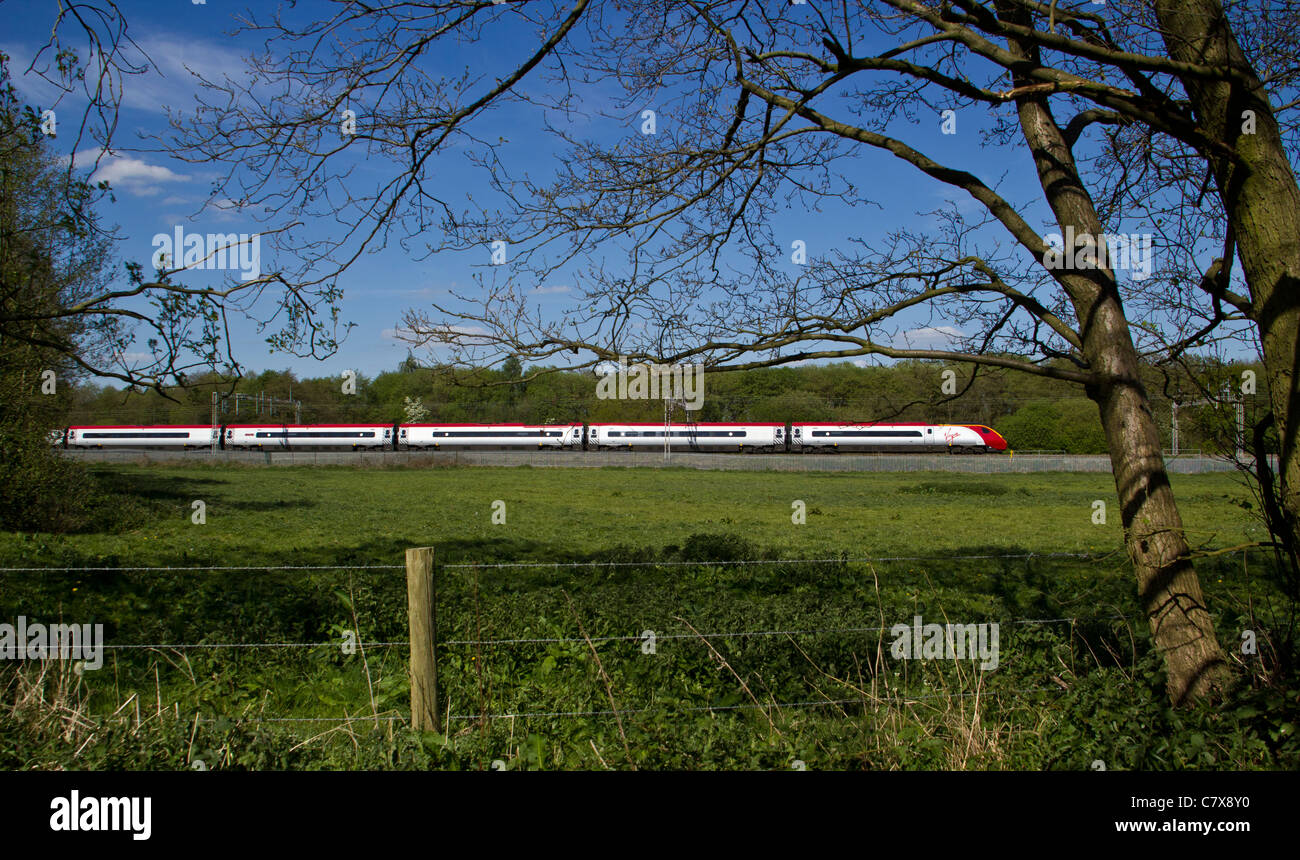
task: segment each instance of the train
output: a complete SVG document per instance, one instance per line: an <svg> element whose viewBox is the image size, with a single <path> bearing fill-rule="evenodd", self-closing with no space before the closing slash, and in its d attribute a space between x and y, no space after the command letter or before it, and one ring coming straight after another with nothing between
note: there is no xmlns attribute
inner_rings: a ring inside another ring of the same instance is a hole
<svg viewBox="0 0 1300 860"><path fill-rule="evenodd" d="M981 424L951 424L855 422L785 423L759 422L730 423L726 422L663 423L595 423L573 422L564 424L512 424L417 423L371 424L247 424L159 426L75 426L51 432L51 444L70 449L146 448L151 449L217 448L227 450L449 450L472 449L501 450L536 449L607 451L665 448L665 431L671 450L754 453L854 452L961 453L1007 452L1008 442L992 428Z"/></svg>

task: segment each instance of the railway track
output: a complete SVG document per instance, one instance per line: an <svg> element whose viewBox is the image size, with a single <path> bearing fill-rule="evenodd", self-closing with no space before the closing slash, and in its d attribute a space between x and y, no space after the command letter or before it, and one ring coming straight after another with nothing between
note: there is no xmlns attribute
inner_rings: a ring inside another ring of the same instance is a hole
<svg viewBox="0 0 1300 860"><path fill-rule="evenodd" d="M930 471L981 474L1047 472L1111 472L1110 458L1105 455L1067 455L953 456L946 453L909 454L905 453L832 453L768 454L673 452L666 460L662 452L553 450L533 451L309 451L169 450L119 448L115 449L62 449L63 455L85 462L159 465L236 464L255 466L465 466L590 468L617 467L755 471L858 472ZM1172 473L1202 473L1234 471L1235 465L1225 459L1201 456L1167 456L1166 467Z"/></svg>

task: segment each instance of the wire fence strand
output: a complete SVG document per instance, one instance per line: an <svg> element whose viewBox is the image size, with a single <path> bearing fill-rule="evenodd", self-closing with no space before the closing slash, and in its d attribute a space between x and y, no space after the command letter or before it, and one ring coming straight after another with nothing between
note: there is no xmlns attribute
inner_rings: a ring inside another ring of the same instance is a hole
<svg viewBox="0 0 1300 860"><path fill-rule="evenodd" d="M904 704L935 699L967 698L974 696L1003 696L1049 692L1064 693L1060 687L1036 687L1009 691L997 690L963 691L916 695L889 690L884 696L763 703L748 703L689 706L665 705L635 708L576 711L541 711L474 714L449 714L447 719L458 722L487 720L567 718L595 718L656 713L699 713L753 710L771 710L892 703ZM408 717L401 715L344 715L324 717L260 717L226 716L209 717L179 716L178 721L206 724L223 722L238 723L291 723L300 722L321 723L330 722L347 723L408 721ZM126 714L88 716L89 720L100 723L111 722L147 722L155 716L138 717Z"/></svg>
<svg viewBox="0 0 1300 860"><path fill-rule="evenodd" d="M1074 552L1030 553L860 557L700 560L598 561L438 563L437 567L442 570L461 569L555 569L588 568L730 566L817 564L864 564L909 561L1009 560L1073 558L1078 559L1100 560L1115 555ZM0 573L21 572L103 572L308 571L394 570L405 569L405 564L336 564L332 565L264 565L229 566L211 565L181 566L90 566L0 567Z"/></svg>
<svg viewBox="0 0 1300 860"><path fill-rule="evenodd" d="M873 702L871 697L860 696L852 699L822 700L782 703L744 703L728 705L683 706L679 707L663 706L631 709L555 712L530 712L495 714L455 714L447 717L453 721L537 718L577 718L617 716L651 713L695 713L721 711L798 709L803 708L841 706L851 704L868 704ZM904 703L942 698L964 698L973 696L1014 695L1042 692L1064 692L1058 687L1040 687L1021 690L1005 691L986 690L922 695L899 694L876 697L875 702Z"/></svg>
<svg viewBox="0 0 1300 860"><path fill-rule="evenodd" d="M880 563L1075 559L1100 560L1118 557L1116 553L1044 552L940 555L852 556L804 558L697 560L510 562L456 562L437 564L437 569L463 571L496 570L565 570L633 568L729 567L872 564ZM878 696L782 702L704 705L662 704L622 709L527 711L445 715L452 722L534 719L596 719L655 713L686 714L887 705L976 696L1014 696L1066 691L1065 685L1057 680L1058 685L1012 690L955 691L913 694L891 689ZM404 570L407 565L359 563L323 565L249 565L0 567L0 573L167 573L283 571L306 572L375 570L380 571ZM341 640L314 642L229 642L101 644L102 649L116 651L254 650L267 649L409 648L409 640L368 642ZM765 629L706 632L653 632L655 642L698 641L764 637L796 637L882 633L896 628L898 624L800 629ZM644 643L648 637L644 633L595 637L575 636L455 639L436 642L438 648L627 643ZM400 714L333 716L225 716L177 718L200 723L408 723L409 716ZM1020 618L991 622L1006 625L1072 624L1135 619L1132 615L1115 614L1093 617ZM142 717L119 713L91 719L107 722L140 722Z"/></svg>
<svg viewBox="0 0 1300 860"><path fill-rule="evenodd" d="M395 647L409 647L409 640L361 642L348 642L341 639L318 642L208 643L102 644L104 650L172 650L238 648L337 648L348 645L360 648ZM822 628L798 630L761 630L694 633L653 633L655 641L785 636L801 636L881 632L893 629L896 625ZM436 643L439 647L497 645L540 644L600 644L614 642L644 642L647 637L643 634L634 635L593 637L541 637L527 638L448 640ZM981 623L995 623L1005 625L1043 624L1114 620L1135 620L1136 616L1118 614L1106 616L1029 619L1012 619Z"/></svg>
<svg viewBox="0 0 1300 860"><path fill-rule="evenodd" d="M1059 687L1037 687L1014 690L988 690L914 694L891 690L880 696L859 696L855 698L811 700L792 702L748 703L688 706L666 705L621 709L511 712L475 714L451 714L446 717L455 722L491 720L597 718L657 713L701 713L755 710L773 711L808 708L877 704L903 704L940 699L1018 695L1051 692L1061 694L1066 691ZM205 717L177 717L180 722L208 724L221 722L242 723L291 723L298 722L321 723L330 722L347 723L408 721L408 717L401 715L345 715L330 717L253 717L231 716ZM141 718L126 713L88 717L94 722L143 722L153 719L152 715Z"/></svg>
<svg viewBox="0 0 1300 860"><path fill-rule="evenodd" d="M405 565L399 564L359 564L357 565L330 565L310 566L306 565L284 566L259 565L247 566L176 566L130 567L91 566L83 567L0 567L0 573L17 572L175 572L218 571L321 571L328 570L345 571L369 569L404 569Z"/></svg>

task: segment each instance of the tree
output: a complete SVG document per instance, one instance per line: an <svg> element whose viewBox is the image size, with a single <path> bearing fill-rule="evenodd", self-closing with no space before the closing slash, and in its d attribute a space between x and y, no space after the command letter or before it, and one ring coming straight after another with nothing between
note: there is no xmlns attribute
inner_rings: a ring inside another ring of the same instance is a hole
<svg viewBox="0 0 1300 860"><path fill-rule="evenodd" d="M429 413L426 407L424 406L421 398L406 396L403 401L404 422L409 423L418 423L426 421L429 417Z"/></svg>
<svg viewBox="0 0 1300 860"><path fill-rule="evenodd" d="M86 188L62 184L64 173L50 151L31 112L23 113L4 75L0 58L0 318L8 322L0 328L0 528L22 528L58 531L79 527L88 517L91 498L82 470L56 456L50 439L67 407L76 368L68 358L68 349L89 353L102 347L102 332L62 312L101 287L109 264L106 243L93 230L93 214L79 205Z"/></svg>
<svg viewBox="0 0 1300 860"><path fill-rule="evenodd" d="M1296 365L1300 350L1300 238L1295 227L1300 216L1300 190L1270 94L1296 82L1295 11L1260 21L1258 37L1275 48L1274 69L1267 87L1237 38L1232 25L1218 0L1156 0L1153 7L1169 56L1183 65L1178 74L1199 126L1212 144L1197 148L1210 164L1205 183L1213 183L1232 229L1225 230L1225 258L1230 266L1234 243L1249 287L1246 297L1229 291L1222 271L1206 276L1207 289L1258 324L1266 382L1273 410L1260 422L1259 435L1275 425L1279 441L1279 507L1269 509L1271 530L1285 537L1293 568L1300 553L1300 372ZM1271 489L1268 460L1260 458L1260 484ZM1222 69L1224 74L1209 76L1193 73L1198 65Z"/></svg>

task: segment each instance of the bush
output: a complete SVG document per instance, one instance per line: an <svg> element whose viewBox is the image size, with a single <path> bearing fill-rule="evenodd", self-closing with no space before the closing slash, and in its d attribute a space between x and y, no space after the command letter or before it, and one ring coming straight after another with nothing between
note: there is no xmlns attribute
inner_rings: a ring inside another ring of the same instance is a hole
<svg viewBox="0 0 1300 860"><path fill-rule="evenodd" d="M1058 401L1041 401L1029 403L998 423L998 430L1007 440L1011 450L1028 449L1057 450L1072 454L1104 454L1108 449L1096 405L1084 398L1071 398Z"/></svg>

